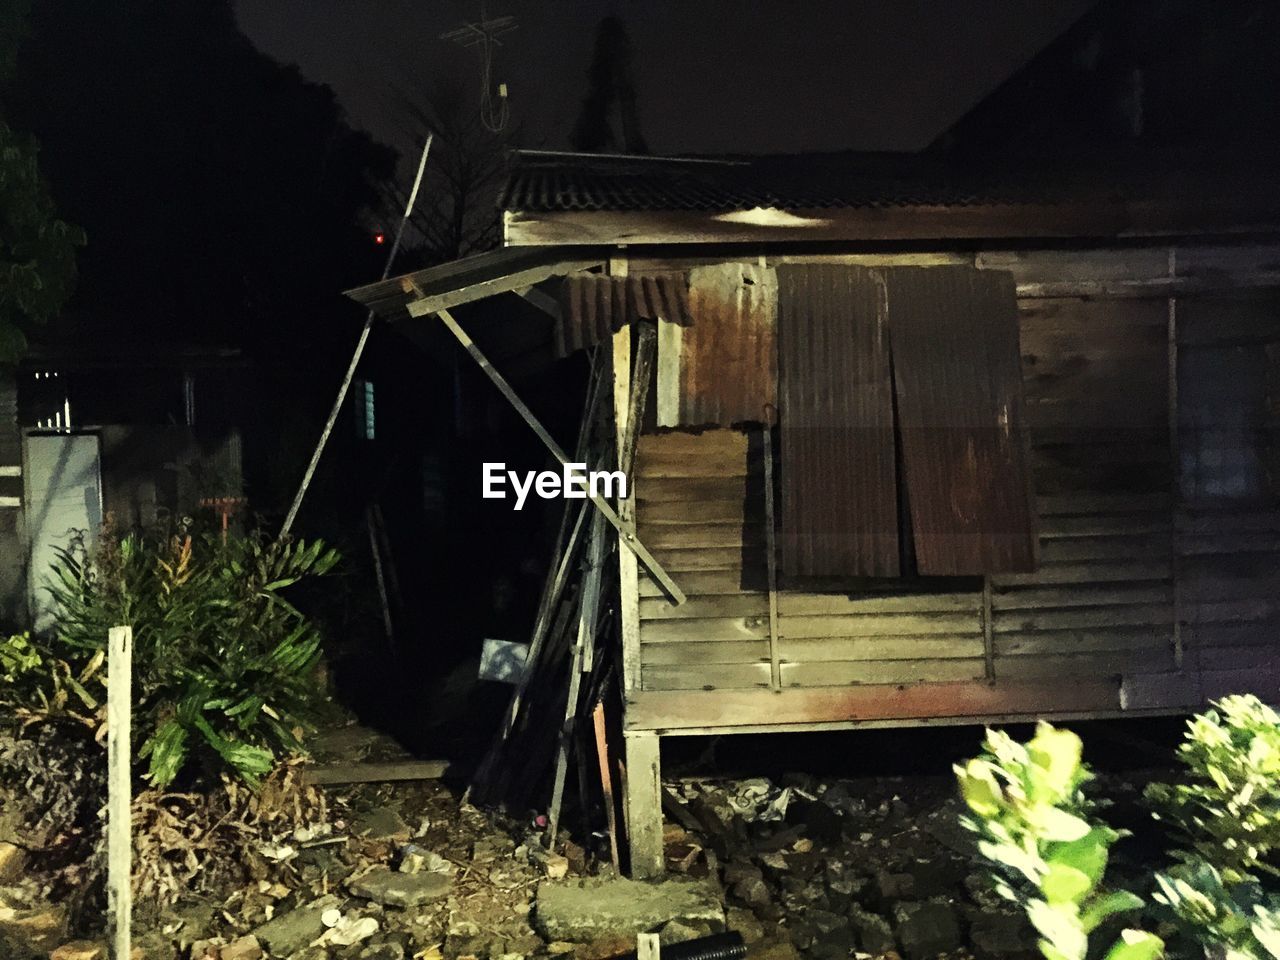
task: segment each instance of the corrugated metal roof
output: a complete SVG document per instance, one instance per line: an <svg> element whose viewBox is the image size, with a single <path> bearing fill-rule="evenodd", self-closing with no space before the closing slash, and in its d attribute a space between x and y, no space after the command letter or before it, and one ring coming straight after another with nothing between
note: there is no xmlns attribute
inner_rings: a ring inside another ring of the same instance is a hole
<svg viewBox="0 0 1280 960"><path fill-rule="evenodd" d="M781 538L783 572L789 576L898 576L900 571L897 478L889 347L881 284L875 270L835 265L785 265L778 267L778 311L781 466Z"/></svg>
<svg viewBox="0 0 1280 960"><path fill-rule="evenodd" d="M581 273L566 277L561 286L561 317L556 326L556 347L558 355L563 357L574 351L591 347L634 319L665 320L682 326L689 323L689 303L686 275L677 272L621 277Z"/></svg>
<svg viewBox="0 0 1280 960"><path fill-rule="evenodd" d="M499 206L507 211L538 212L605 211L683 211L728 212L761 208L792 210L1116 203L1149 204L1170 214L1201 215L1219 208L1234 210L1245 199L1271 213L1280 212L1280 190L1267 163L1165 150L1158 153L1134 151L1072 155L1060 153L1002 158L969 166L937 153L871 153L803 154L732 158L666 158L515 152Z"/></svg>
<svg viewBox="0 0 1280 960"><path fill-rule="evenodd" d="M918 572L939 576L1031 571L1036 568L1038 543L1025 422L1015 287L1011 273L961 267L905 268L884 269L899 427Z"/></svg>
<svg viewBox="0 0 1280 960"><path fill-rule="evenodd" d="M776 342L777 282L775 271L750 263L734 262L693 268L689 274L689 325L659 337L658 390L658 426L727 426L750 422L773 423L776 416L777 349Z"/></svg>
<svg viewBox="0 0 1280 960"><path fill-rule="evenodd" d="M517 154L499 202L502 209L526 211L656 210L732 211L757 208L800 209L976 202L978 197L945 177L929 160L916 155L896 154L771 157L721 161L656 158L597 157L591 155Z"/></svg>

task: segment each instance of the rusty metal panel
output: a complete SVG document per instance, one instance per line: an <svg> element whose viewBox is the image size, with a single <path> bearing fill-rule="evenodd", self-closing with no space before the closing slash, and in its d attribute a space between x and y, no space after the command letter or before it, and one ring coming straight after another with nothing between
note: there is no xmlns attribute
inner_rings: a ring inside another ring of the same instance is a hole
<svg viewBox="0 0 1280 960"><path fill-rule="evenodd" d="M776 342L777 282L775 271L752 263L733 262L693 268L689 274L689 322L682 326L663 324L659 334L658 381L658 425L671 427L724 426L746 423L773 423L776 419L777 351Z"/></svg>
<svg viewBox="0 0 1280 960"><path fill-rule="evenodd" d="M662 320L681 325L687 324L689 314L687 281L684 274L673 272L623 277L584 273L566 276L561 288L561 316L555 331L557 356L563 357L577 350L588 348L608 338L618 329L635 319Z"/></svg>
<svg viewBox="0 0 1280 960"><path fill-rule="evenodd" d="M777 267L781 457L781 541L783 572L788 576L896 576L900 573L897 481L889 343L880 275L874 270L838 265L785 265Z"/></svg>
<svg viewBox="0 0 1280 960"><path fill-rule="evenodd" d="M918 572L925 575L958 575L1033 571L1037 563L1037 526L1028 459L1014 281L1011 274L963 267L903 268L884 269L903 464Z"/></svg>

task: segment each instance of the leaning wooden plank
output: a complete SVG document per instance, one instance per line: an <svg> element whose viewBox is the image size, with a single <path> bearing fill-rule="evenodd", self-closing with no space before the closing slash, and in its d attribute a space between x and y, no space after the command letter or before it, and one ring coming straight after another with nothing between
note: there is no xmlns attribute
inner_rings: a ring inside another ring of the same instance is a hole
<svg viewBox="0 0 1280 960"><path fill-rule="evenodd" d="M303 767L302 778L304 782L315 785L321 785L428 780L440 779L450 768L448 761L414 761L382 762L337 763Z"/></svg>
<svg viewBox="0 0 1280 960"><path fill-rule="evenodd" d="M513 406L561 465L569 462L564 452L506 381L497 371L453 317L447 309L440 309L437 314L499 390ZM620 542L633 552L649 571L664 587L673 601L679 603L684 601L685 595L640 540L626 529L621 519L604 498L588 491L588 498L618 532Z"/></svg>

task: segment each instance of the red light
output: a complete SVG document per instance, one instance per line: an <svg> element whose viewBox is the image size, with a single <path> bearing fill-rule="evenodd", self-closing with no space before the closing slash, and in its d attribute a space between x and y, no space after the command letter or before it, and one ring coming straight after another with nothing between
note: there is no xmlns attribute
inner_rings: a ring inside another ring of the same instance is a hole
<svg viewBox="0 0 1280 960"><path fill-rule="evenodd" d="M381 245L385 243L385 233L379 231L374 234L373 240L374 239L375 244Z"/></svg>

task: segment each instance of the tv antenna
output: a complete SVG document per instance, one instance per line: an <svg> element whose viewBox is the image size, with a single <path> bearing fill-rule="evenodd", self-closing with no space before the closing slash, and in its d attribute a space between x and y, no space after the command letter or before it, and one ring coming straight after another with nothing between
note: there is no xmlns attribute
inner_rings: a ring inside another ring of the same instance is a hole
<svg viewBox="0 0 1280 960"><path fill-rule="evenodd" d="M517 28L516 18L512 16L488 18L485 0L481 0L479 21L464 23L461 27L441 34L439 38L466 47L480 47L482 65L480 109L482 124L492 133L500 133L505 127L509 118L509 107L506 83L497 84L496 99L492 75L494 48L502 45L500 37Z"/></svg>

